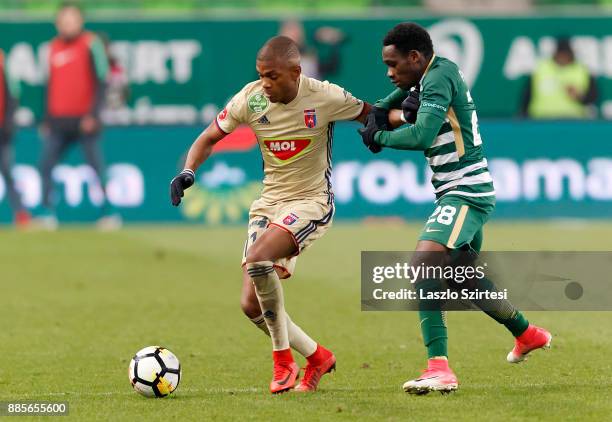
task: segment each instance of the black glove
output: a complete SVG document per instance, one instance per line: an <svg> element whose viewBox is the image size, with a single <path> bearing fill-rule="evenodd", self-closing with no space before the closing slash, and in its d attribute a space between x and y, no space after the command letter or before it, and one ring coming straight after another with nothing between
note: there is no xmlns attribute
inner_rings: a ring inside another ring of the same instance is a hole
<svg viewBox="0 0 612 422"><path fill-rule="evenodd" d="M377 127L381 130L388 130L389 126L390 126L388 117L389 115L389 110L373 106L370 112L374 117L375 123Z"/></svg>
<svg viewBox="0 0 612 422"><path fill-rule="evenodd" d="M172 180L170 186L170 193L171 201L173 206L177 206L181 203L181 199L184 195L184 190L188 188L194 184L195 175L193 171L189 169L185 169L175 177Z"/></svg>
<svg viewBox="0 0 612 422"><path fill-rule="evenodd" d="M379 144L375 142L374 137L376 133L381 129L376 125L374 113L370 112L367 117L366 122L366 127L358 129L358 133L361 135L364 145L373 153L378 153L383 149Z"/></svg>
<svg viewBox="0 0 612 422"><path fill-rule="evenodd" d="M416 122L417 114L420 104L419 96L420 92L420 87L418 84L412 88L408 96L404 100L401 105L402 109L403 115L407 123L413 124Z"/></svg>

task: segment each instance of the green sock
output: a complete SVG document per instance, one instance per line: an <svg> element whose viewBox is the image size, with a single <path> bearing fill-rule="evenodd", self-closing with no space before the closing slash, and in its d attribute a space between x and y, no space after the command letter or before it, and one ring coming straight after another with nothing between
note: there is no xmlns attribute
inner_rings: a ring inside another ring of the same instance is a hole
<svg viewBox="0 0 612 422"><path fill-rule="evenodd" d="M497 322L504 325L512 334L515 338L519 336L528 328L529 323L522 313L515 308L508 300L488 299L472 300L472 302ZM497 291L497 287L489 280L485 278L476 281L476 287L482 291Z"/></svg>
<svg viewBox="0 0 612 422"><path fill-rule="evenodd" d="M441 301L433 300L421 302L419 308L420 325L424 343L427 349L429 358L440 356L448 356L447 343L447 330L445 318L445 314L441 309ZM442 283L438 280L421 280L417 285L417 289L425 296L428 292L439 291Z"/></svg>

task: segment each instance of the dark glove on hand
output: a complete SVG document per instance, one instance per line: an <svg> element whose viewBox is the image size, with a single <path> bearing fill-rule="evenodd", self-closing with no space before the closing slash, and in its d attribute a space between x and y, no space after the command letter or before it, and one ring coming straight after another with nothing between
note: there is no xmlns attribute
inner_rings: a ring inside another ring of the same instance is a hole
<svg viewBox="0 0 612 422"><path fill-rule="evenodd" d="M420 104L419 96L420 92L420 85L417 84L416 86L412 88L409 94L406 98L401 104L402 108L403 115L407 123L413 124L416 122L417 114Z"/></svg>
<svg viewBox="0 0 612 422"><path fill-rule="evenodd" d="M376 126L381 130L388 130L390 125L388 115L389 117L389 110L379 107L373 106L370 112L371 115L373 115Z"/></svg>
<svg viewBox="0 0 612 422"><path fill-rule="evenodd" d="M366 120L366 127L358 129L358 133L361 135L364 145L373 153L378 153L383 149L379 144L375 142L374 137L376 133L381 129L376 125L374 113L370 112Z"/></svg>
<svg viewBox="0 0 612 422"><path fill-rule="evenodd" d="M195 176L194 172L189 169L185 169L175 177L172 180L170 186L170 193L171 201L173 206L177 206L181 203L181 199L184 195L184 190L188 188L194 184Z"/></svg>

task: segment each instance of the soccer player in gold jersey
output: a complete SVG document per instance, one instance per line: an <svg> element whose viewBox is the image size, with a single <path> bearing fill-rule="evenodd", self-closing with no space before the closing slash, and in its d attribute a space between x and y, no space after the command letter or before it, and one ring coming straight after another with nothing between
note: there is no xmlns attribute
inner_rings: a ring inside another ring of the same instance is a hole
<svg viewBox="0 0 612 422"><path fill-rule="evenodd" d="M234 96L217 118L194 142L188 154L184 170L171 181L171 197L173 205L179 205L184 191L194 183L194 173L211 153L213 145L241 124L248 125L256 134L264 164L264 187L260 198L253 202L249 214L248 233L243 256L243 284L241 305L244 312L256 326L268 334L272 338L274 369L270 389L273 394L291 390L295 385L300 371L291 353L291 347L307 359L305 374L295 391L315 391L322 375L335 369L336 359L333 353L317 343L289 318L285 310L283 292L280 279L289 277L293 271L297 255L325 233L331 224L334 212L334 203L331 185L331 150L334 122L340 120L357 120L363 123L370 109L369 105L357 99L339 86L307 77L301 74L299 49L288 37L278 36L267 41L258 53L256 63L259 80L248 84Z"/></svg>

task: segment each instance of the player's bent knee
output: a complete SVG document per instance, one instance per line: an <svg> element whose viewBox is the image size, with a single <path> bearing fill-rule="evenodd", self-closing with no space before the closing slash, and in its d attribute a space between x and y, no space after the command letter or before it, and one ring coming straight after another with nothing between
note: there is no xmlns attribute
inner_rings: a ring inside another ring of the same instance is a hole
<svg viewBox="0 0 612 422"><path fill-rule="evenodd" d="M246 316L252 319L262 314L258 299L256 295L252 280L249 276L245 281L241 294L240 301L240 305L243 312Z"/></svg>
<svg viewBox="0 0 612 422"><path fill-rule="evenodd" d="M254 246L252 246L247 253L246 257L246 261L247 265L250 263L255 263L259 262L268 261L269 257L264 252L264 251Z"/></svg>
<svg viewBox="0 0 612 422"><path fill-rule="evenodd" d="M242 311L248 318L252 319L257 317L261 315L262 313L259 303L256 297L249 295L247 296L243 296L240 303Z"/></svg>

